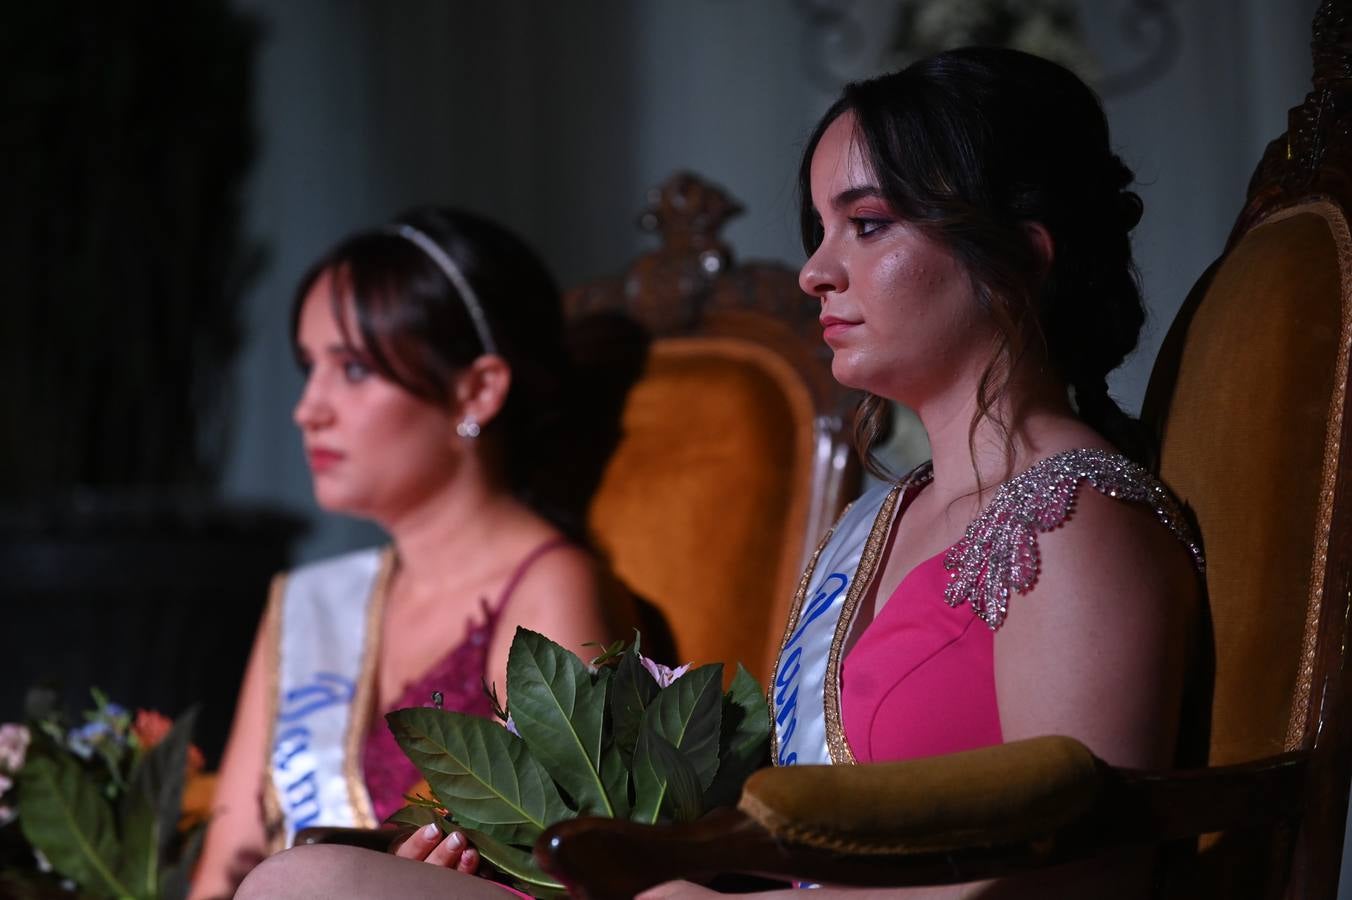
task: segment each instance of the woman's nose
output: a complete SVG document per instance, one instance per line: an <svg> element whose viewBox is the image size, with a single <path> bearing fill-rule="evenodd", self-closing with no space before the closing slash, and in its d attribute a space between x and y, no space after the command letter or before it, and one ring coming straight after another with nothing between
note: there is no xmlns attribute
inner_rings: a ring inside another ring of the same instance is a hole
<svg viewBox="0 0 1352 900"><path fill-rule="evenodd" d="M307 378L300 396L293 411L293 419L298 427L304 430L321 427L332 419L332 409L312 372Z"/></svg>
<svg viewBox="0 0 1352 900"><path fill-rule="evenodd" d="M847 282L843 268L836 262L828 251L826 244L821 244L800 269L799 279L800 288L808 295L821 299L828 293L840 293L846 288Z"/></svg>

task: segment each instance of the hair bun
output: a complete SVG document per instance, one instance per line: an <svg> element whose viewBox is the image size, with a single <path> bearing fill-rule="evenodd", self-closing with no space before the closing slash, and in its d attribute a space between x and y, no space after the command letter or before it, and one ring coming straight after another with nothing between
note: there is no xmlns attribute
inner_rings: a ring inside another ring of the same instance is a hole
<svg viewBox="0 0 1352 900"><path fill-rule="evenodd" d="M1117 200L1119 221L1124 231L1131 231L1139 222L1143 213L1143 203L1139 195L1129 190L1123 190L1118 193Z"/></svg>

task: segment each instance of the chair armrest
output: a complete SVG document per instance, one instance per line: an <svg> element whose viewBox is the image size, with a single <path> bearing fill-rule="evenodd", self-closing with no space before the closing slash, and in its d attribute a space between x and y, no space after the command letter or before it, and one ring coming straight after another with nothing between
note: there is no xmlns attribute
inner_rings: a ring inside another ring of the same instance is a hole
<svg viewBox="0 0 1352 900"><path fill-rule="evenodd" d="M312 844L333 844L358 847L385 852L390 851L396 843L401 841L412 833L413 829L375 828L359 828L324 826L313 826L298 831L293 845Z"/></svg>
<svg viewBox="0 0 1352 900"><path fill-rule="evenodd" d="M840 884L896 886L953 883L1005 875L1090 857L1106 850L1288 819L1297 814L1306 756L1290 754L1240 766L1172 772L1140 772L1109 767L1072 738L1045 737L927 759L856 766L810 766L762 770L747 781L738 810L718 810L698 822L682 826L646 826L610 819L578 819L551 827L535 845L536 860L580 897L596 900L625 897L666 880L732 872Z"/></svg>
<svg viewBox="0 0 1352 900"><path fill-rule="evenodd" d="M936 757L861 766L820 765L763 769L753 774L744 786L738 808L777 838L832 851L874 854L912 853L951 850L978 841L988 844L1009 843L1052 832L1086 815L1104 790L1107 769L1084 745L1070 738L1050 736Z"/></svg>

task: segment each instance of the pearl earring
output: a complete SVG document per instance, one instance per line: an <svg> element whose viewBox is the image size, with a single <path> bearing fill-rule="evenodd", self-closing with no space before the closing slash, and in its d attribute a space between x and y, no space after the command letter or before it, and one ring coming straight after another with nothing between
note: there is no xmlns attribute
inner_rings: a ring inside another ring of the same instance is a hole
<svg viewBox="0 0 1352 900"><path fill-rule="evenodd" d="M466 416L456 427L456 432L460 437L470 439L477 438L480 434L481 430L479 425L473 416Z"/></svg>

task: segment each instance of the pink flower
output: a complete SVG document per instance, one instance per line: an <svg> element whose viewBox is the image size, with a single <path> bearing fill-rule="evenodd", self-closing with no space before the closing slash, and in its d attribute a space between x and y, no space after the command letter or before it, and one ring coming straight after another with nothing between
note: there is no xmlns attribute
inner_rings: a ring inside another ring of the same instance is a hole
<svg viewBox="0 0 1352 900"><path fill-rule="evenodd" d="M649 659L640 654L639 658L642 665L652 676L660 688L665 688L686 673L690 667L689 663L673 669Z"/></svg>
<svg viewBox="0 0 1352 900"><path fill-rule="evenodd" d="M167 736L173 725L172 720L157 711L139 709L132 725L132 732L144 750L149 750L156 746ZM204 758L199 748L190 743L187 753L187 770L189 774L200 771L204 765Z"/></svg>
<svg viewBox="0 0 1352 900"><path fill-rule="evenodd" d="M0 827L7 825L17 817L17 813L13 807L0 805ZM0 774L0 797L3 797L6 792L13 786L13 781L5 775Z"/></svg>
<svg viewBox="0 0 1352 900"><path fill-rule="evenodd" d="M143 748L147 750L151 749L161 742L172 728L172 721L161 713L154 711L142 709L138 709L132 726L132 730Z"/></svg>
<svg viewBox="0 0 1352 900"><path fill-rule="evenodd" d="M8 723L0 726L0 771L15 773L22 769L26 756L26 751L30 741L30 735L28 729L23 725ZM0 789L1 794L5 789Z"/></svg>

